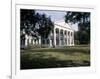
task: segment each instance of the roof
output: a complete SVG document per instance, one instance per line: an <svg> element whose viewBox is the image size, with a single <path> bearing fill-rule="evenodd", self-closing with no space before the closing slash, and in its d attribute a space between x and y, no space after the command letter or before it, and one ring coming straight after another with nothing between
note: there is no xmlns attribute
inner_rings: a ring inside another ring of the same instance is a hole
<svg viewBox="0 0 100 79"><path fill-rule="evenodd" d="M67 23L64 22L66 21L58 21L54 22L54 24L65 28L72 29L73 30L71 26Z"/></svg>

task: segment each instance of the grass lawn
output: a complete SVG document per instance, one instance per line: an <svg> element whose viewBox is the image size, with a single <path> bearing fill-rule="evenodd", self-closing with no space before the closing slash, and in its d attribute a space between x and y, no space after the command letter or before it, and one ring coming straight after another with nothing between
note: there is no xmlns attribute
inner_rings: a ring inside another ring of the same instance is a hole
<svg viewBox="0 0 100 79"><path fill-rule="evenodd" d="M56 48L33 48L21 50L21 69L32 69L47 68L51 68L66 67L73 67L86 66L90 66L90 46L85 45L83 46L76 46L72 47Z"/></svg>

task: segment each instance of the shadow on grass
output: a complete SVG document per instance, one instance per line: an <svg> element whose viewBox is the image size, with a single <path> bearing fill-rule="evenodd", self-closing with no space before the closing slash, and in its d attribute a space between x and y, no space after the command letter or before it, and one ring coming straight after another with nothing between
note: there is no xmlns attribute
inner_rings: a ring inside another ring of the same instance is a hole
<svg viewBox="0 0 100 79"><path fill-rule="evenodd" d="M32 52L45 52L43 51L48 52L58 52L62 53L60 52L64 53L68 53L71 52L69 53L79 52L87 54L90 54L90 48L88 47L69 47L65 48L43 48L29 49L21 50L21 53L25 52L23 53Z"/></svg>
<svg viewBox="0 0 100 79"><path fill-rule="evenodd" d="M67 67L73 67L86 66L90 66L90 62L88 61L78 61L66 60L68 61L57 60L56 58L52 57L46 59L44 58L41 57L43 56L39 57L35 57L31 58L30 55L31 54L27 54L25 55L21 55L21 59L20 66L21 69L34 69L47 68L54 68Z"/></svg>

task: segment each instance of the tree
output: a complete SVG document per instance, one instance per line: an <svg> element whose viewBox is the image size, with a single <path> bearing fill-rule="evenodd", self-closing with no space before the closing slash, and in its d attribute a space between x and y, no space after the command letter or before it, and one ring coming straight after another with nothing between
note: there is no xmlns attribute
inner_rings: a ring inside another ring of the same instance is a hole
<svg viewBox="0 0 100 79"><path fill-rule="evenodd" d="M46 15L44 13L41 18L42 18L41 21L38 22L39 26L39 29L37 30L39 34L40 34L42 38L47 38L50 33L52 30L54 26L54 23L52 22L50 17L46 17Z"/></svg>
<svg viewBox="0 0 100 79"><path fill-rule="evenodd" d="M37 29L37 31L41 37L41 40L47 40L45 39L48 38L49 34L50 34L54 27L54 23L52 22L50 17L48 17L44 14L43 14L40 21L37 23L39 27L39 29ZM47 41L43 41L45 42ZM42 43L42 42L41 41L41 43Z"/></svg>
<svg viewBox="0 0 100 79"><path fill-rule="evenodd" d="M81 45L82 44L86 44L90 43L90 13L88 12L73 12L69 11L67 12L66 13L65 18L65 22L70 23L74 23L72 24L78 23L78 34L77 32L78 36L78 39Z"/></svg>
<svg viewBox="0 0 100 79"><path fill-rule="evenodd" d="M25 34L30 35L31 35L35 32L33 32L36 24L39 20L39 15L34 12L36 11L32 10L22 9L20 11L20 30L23 31L24 29L25 33Z"/></svg>
<svg viewBox="0 0 100 79"><path fill-rule="evenodd" d="M77 31L75 31L74 34L74 41L75 45L78 45L79 43L79 34L78 36L79 32Z"/></svg>
<svg viewBox="0 0 100 79"><path fill-rule="evenodd" d="M21 33L24 29L25 33L25 34L29 35L33 35L32 36L37 38L37 40L39 35L43 38L47 38L50 33L50 32L52 29L54 25L53 22L52 22L50 17L48 17L44 14L40 14L35 11L35 10L21 9L20 12L20 18L21 16L20 21L20 27Z"/></svg>

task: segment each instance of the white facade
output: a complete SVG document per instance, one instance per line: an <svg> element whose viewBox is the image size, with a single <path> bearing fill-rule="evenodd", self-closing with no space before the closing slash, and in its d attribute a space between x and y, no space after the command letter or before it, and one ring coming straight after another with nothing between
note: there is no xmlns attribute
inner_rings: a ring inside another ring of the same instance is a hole
<svg viewBox="0 0 100 79"><path fill-rule="evenodd" d="M28 36L26 34L25 39L24 43L25 41L25 43L21 45L26 47L31 44L32 45L39 45L48 47L52 47L65 46L74 46L74 30L66 23L62 21L58 21L54 23L54 28L52 32L50 34L47 39L41 39L40 35L39 38L39 39L34 38L36 37Z"/></svg>

